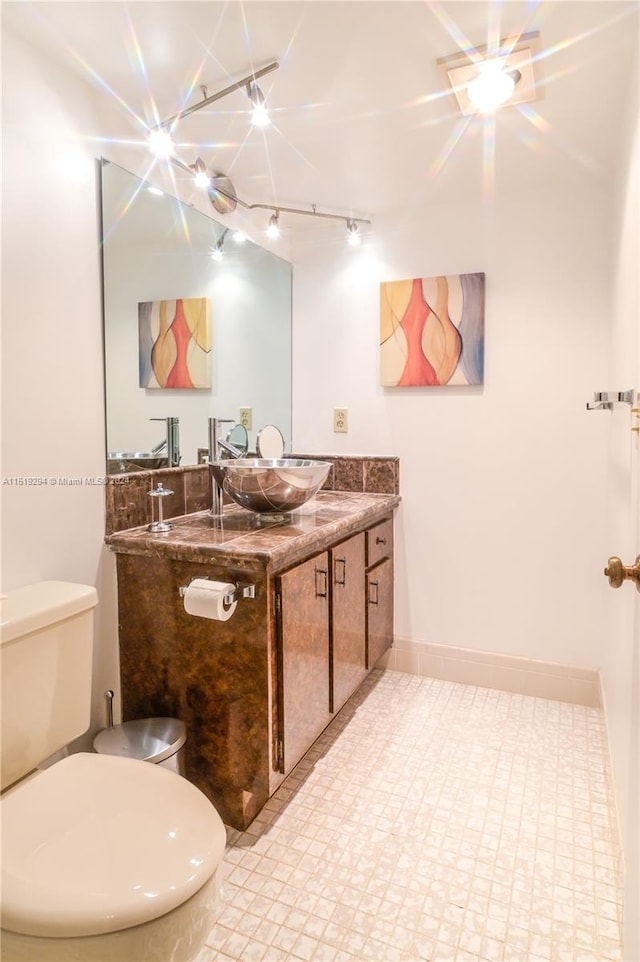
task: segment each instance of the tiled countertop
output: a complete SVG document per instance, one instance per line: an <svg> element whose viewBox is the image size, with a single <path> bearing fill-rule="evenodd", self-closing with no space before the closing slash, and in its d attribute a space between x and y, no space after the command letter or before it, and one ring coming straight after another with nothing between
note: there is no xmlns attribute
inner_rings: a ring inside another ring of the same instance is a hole
<svg viewBox="0 0 640 962"><path fill-rule="evenodd" d="M164 557L179 560L274 572L281 571L313 555L388 516L400 503L399 495L347 492L322 490L315 498L293 513L290 521L264 522L256 515L234 505L226 505L223 518L213 518L207 510L171 519L172 529L165 533L153 533L145 526L127 529L107 536L105 540L108 546L117 553Z"/></svg>

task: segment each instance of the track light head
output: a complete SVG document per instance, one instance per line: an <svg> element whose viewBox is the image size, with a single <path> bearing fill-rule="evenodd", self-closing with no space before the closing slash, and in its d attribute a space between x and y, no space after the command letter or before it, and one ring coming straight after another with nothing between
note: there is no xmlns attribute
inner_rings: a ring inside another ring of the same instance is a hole
<svg viewBox="0 0 640 962"><path fill-rule="evenodd" d="M254 108L252 113L251 122L253 126L263 127L270 124L270 119L267 110L264 95L255 81L251 81L247 86L247 95Z"/></svg>
<svg viewBox="0 0 640 962"><path fill-rule="evenodd" d="M155 154L157 158L161 158L170 157L174 149L174 145L172 141L170 132L165 127L159 127L150 131L148 135L148 144L151 151Z"/></svg>
<svg viewBox="0 0 640 962"><path fill-rule="evenodd" d="M351 219L347 220L348 242L351 246L357 246L360 244L361 240L358 223Z"/></svg>
<svg viewBox="0 0 640 962"><path fill-rule="evenodd" d="M223 240L221 237L216 243L212 251L211 255L212 259L218 261L222 259L224 251Z"/></svg>
<svg viewBox="0 0 640 962"><path fill-rule="evenodd" d="M205 165L201 158L197 158L195 162L191 167L194 173L194 182L197 187L204 189L208 189L211 184L211 179L208 173Z"/></svg>
<svg viewBox="0 0 640 962"><path fill-rule="evenodd" d="M267 236L272 239L276 239L280 236L279 219L279 215L277 211L270 217L266 232Z"/></svg>

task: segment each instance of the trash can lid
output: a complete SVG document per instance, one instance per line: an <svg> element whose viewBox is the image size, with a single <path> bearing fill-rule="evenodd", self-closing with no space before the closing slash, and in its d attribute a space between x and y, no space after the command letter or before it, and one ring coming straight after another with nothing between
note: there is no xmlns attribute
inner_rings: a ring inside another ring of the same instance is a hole
<svg viewBox="0 0 640 962"><path fill-rule="evenodd" d="M158 763L176 753L186 742L186 726L181 720L170 718L147 718L128 721L103 730L96 735L93 744L96 752L104 754L116 755Z"/></svg>

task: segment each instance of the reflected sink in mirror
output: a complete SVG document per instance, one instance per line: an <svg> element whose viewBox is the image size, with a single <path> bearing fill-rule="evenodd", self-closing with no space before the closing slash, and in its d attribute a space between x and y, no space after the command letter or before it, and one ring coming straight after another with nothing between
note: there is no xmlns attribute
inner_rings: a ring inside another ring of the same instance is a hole
<svg viewBox="0 0 640 962"><path fill-rule="evenodd" d="M331 467L331 462L318 460L285 458L281 459L236 459L210 462L212 478L235 503L246 509L271 518L294 511L315 496L325 480Z"/></svg>
<svg viewBox="0 0 640 962"><path fill-rule="evenodd" d="M108 462L108 474L116 473L151 470L168 467L168 458L151 452L109 452L107 456Z"/></svg>

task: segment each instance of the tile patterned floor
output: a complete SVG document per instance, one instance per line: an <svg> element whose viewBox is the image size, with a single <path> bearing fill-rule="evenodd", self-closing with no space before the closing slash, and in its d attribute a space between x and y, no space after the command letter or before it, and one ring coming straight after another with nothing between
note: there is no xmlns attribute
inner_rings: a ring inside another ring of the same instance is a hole
<svg viewBox="0 0 640 962"><path fill-rule="evenodd" d="M618 860L606 762L604 720L600 710L393 672L375 671L371 675L244 833L232 832L225 857L223 907L198 961L400 962L415 960L450 962L564 962L620 959Z"/></svg>

